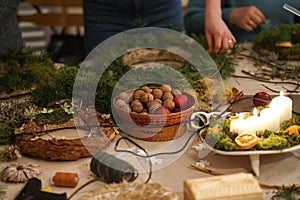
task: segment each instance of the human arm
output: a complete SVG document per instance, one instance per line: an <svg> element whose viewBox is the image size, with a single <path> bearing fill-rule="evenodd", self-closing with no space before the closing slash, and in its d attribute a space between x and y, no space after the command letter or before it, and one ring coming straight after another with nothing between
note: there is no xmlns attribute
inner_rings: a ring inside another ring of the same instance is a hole
<svg viewBox="0 0 300 200"><path fill-rule="evenodd" d="M208 45L212 53L222 53L227 50L231 48L236 41L234 37L225 23L222 18L222 15L221 4L220 0L205 0L205 35L208 42Z"/></svg>

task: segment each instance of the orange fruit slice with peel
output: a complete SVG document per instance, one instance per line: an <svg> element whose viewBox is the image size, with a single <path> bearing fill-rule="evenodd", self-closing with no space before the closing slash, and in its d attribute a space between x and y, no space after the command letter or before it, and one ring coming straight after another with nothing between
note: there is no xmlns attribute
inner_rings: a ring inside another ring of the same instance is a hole
<svg viewBox="0 0 300 200"><path fill-rule="evenodd" d="M284 132L286 132L290 135L295 134L297 136L299 136L299 133L300 125L293 125L289 126L287 129L286 128Z"/></svg>
<svg viewBox="0 0 300 200"><path fill-rule="evenodd" d="M256 134L246 133L244 133L239 135L235 138L235 142L238 148L238 149L243 150L249 149L255 146L258 142L258 136L257 138Z"/></svg>

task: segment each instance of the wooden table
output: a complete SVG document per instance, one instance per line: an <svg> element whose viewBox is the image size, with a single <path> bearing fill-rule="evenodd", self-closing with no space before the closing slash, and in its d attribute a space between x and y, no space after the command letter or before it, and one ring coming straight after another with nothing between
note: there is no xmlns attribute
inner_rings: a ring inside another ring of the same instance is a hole
<svg viewBox="0 0 300 200"><path fill-rule="evenodd" d="M49 161L26 157L23 157L11 163L36 163L42 167L42 173L39 177L42 181L43 188L51 187L53 193L59 193L66 192L69 196L79 187L94 177L90 169L90 164L91 158L84 158L76 161L60 162ZM198 152L192 147L201 143L196 136L192 143L182 154L170 156L168 159L173 159L173 162L166 166L154 171L152 175L151 182L157 182L182 194L183 188L183 181L188 179L208 177L212 175L193 169L188 165L193 164L199 161ZM283 153L285 154L267 155L262 155L260 159L260 175L258 178L261 183L280 185L300 184L300 163L299 157L291 153ZM209 163L208 168L227 174L242 172L252 172L250 161L248 156L230 156L218 155L211 152L202 159ZM75 172L79 174L79 182L76 188L70 188L56 187L52 185L49 180L54 176L57 171L68 172ZM250 80L241 80L234 78L230 78L223 83L231 86L236 87L251 97L256 91L265 91L258 82ZM24 184L1 183L6 186L7 195L9 200L13 200L23 187ZM251 99L246 99L233 106L233 111L237 112L244 111L251 111L253 107ZM169 144L167 143L153 143L139 140L139 144L145 147L149 150ZM72 199L78 199L83 192L100 186L104 183L96 182L87 187ZM294 103L294 109L298 111L300 110L299 96L295 95L290 95ZM144 182L147 178L147 172L139 175L137 182ZM3 161L0 165L1 169L10 164ZM192 132L186 132L185 136L178 140L183 140ZM245 65L241 64L238 66L242 67ZM239 73L239 67L236 72ZM71 132L76 130L67 130ZM246 65L250 68L249 64Z"/></svg>
<svg viewBox="0 0 300 200"><path fill-rule="evenodd" d="M51 187L53 193L61 193L66 192L68 196L74 192L81 185L95 177L90 170L90 164L91 158L84 158L76 161L56 162L26 157L22 157L12 163L36 163L42 167L42 172L39 177L42 181L43 188ZM201 143L197 137L195 137L192 143L182 155L169 156L174 158L174 162L171 162L171 164L153 172L151 182L157 182L180 193L183 191L183 181L188 179L208 177L212 175L191 168L189 165L194 164L199 161L198 152L192 147L200 143ZM284 153L286 154L268 155L262 155L260 161L260 177L258 177L261 182L274 185L275 184L281 185L300 184L300 175L299 170L300 166L299 157L297 157L291 153ZM208 168L227 174L242 172L252 172L250 161L248 156L228 156L218 155L211 152L202 160L206 160L209 163ZM57 171L68 172L75 172L79 174L79 182L76 188L70 188L56 187L52 185L49 180L54 176ZM14 199L25 184L16 184L6 183L3 185L7 186L7 191L8 199ZM234 106L234 108L237 112L247 110L252 107L250 98ZM138 143L147 149L155 147L161 148L163 143L158 143L142 141ZM103 183L98 182L90 185L71 199L78 199L83 192L97 187ZM137 181L141 182L145 181L148 175L147 172L139 175ZM0 164L1 169L9 164L4 162ZM178 139L179 140L186 139L187 135L186 135ZM67 130L71 132L76 130ZM299 97L295 97L295 99L299 99ZM189 134L192 132L188 132L185 134ZM166 146L169 142L165 142Z"/></svg>

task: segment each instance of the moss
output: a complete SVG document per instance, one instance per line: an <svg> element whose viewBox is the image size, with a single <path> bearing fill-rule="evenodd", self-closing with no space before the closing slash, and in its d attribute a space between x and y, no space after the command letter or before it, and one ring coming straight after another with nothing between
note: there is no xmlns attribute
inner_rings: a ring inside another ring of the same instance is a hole
<svg viewBox="0 0 300 200"><path fill-rule="evenodd" d="M41 107L45 107L48 103L56 101L63 99L70 99L72 98L72 94L74 82L78 71L78 68L74 66L67 66L60 69L55 76L52 77L52 83L43 86L39 88L32 92L32 100L37 106Z"/></svg>
<svg viewBox="0 0 300 200"><path fill-rule="evenodd" d="M40 86L45 85L50 83L55 75L55 68L53 62L47 53L35 54L31 49L23 47L19 52L8 54L1 57L0 66L1 71L0 78L0 93L10 93L16 90L24 90L32 88L34 86Z"/></svg>
<svg viewBox="0 0 300 200"><path fill-rule="evenodd" d="M61 124L66 122L70 120L73 116L67 113L61 108L56 108L58 109L53 109L55 110L51 113L40 113L36 115L35 122L38 124L36 125L53 124Z"/></svg>
<svg viewBox="0 0 300 200"><path fill-rule="evenodd" d="M297 43L300 43L300 37L299 39L300 31L300 24L291 25L289 24L283 24L277 27L271 27L260 32L253 40L253 49L260 54L262 53L262 50L267 50L270 52L274 52L278 55L279 59L300 59L300 45ZM275 45L279 42L290 42L294 45L290 48L282 48Z"/></svg>
<svg viewBox="0 0 300 200"><path fill-rule="evenodd" d="M0 124L0 144L15 144L16 140L15 131L16 125L14 121L13 120L9 120Z"/></svg>

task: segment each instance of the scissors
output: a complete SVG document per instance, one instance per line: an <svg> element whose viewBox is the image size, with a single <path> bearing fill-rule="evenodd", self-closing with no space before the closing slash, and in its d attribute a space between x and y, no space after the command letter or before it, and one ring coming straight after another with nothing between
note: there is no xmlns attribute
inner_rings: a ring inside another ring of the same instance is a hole
<svg viewBox="0 0 300 200"><path fill-rule="evenodd" d="M198 111L200 112L196 112L192 113L191 117L190 118L190 127L197 130L201 129L204 126L208 125L211 121L212 119L219 118L224 118L228 116L233 115L233 113L231 112L204 112Z"/></svg>

